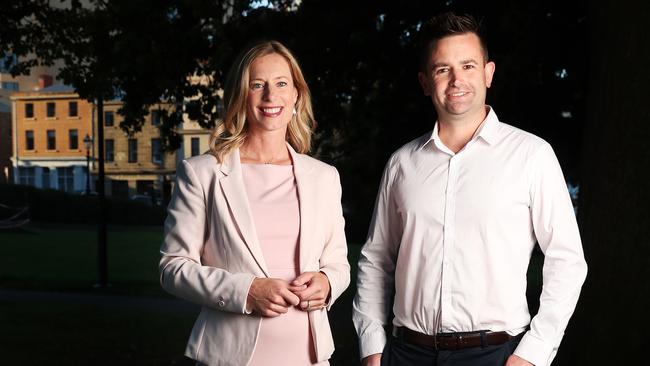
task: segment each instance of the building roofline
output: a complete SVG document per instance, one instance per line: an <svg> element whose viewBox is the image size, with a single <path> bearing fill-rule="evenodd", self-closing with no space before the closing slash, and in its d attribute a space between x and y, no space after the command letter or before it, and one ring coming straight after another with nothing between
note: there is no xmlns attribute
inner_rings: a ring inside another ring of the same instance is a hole
<svg viewBox="0 0 650 366"><path fill-rule="evenodd" d="M60 99L80 99L84 100L76 93L72 92L47 92L35 91L33 92L17 92L11 95L10 98L12 101L17 100L37 100Z"/></svg>

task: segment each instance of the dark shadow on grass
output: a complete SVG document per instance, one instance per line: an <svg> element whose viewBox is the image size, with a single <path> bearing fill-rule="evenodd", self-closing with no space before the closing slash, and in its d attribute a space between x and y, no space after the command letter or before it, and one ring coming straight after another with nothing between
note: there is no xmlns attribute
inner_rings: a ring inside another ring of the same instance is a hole
<svg viewBox="0 0 650 366"><path fill-rule="evenodd" d="M28 224L23 226L14 228L0 229L0 233L24 234L33 235L37 235L41 233L41 231L35 228L32 225Z"/></svg>

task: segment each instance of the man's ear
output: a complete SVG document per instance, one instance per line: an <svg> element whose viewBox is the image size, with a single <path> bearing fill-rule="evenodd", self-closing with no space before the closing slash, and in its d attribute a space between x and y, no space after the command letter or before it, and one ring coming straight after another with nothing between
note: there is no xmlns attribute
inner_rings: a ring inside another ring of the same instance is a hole
<svg viewBox="0 0 650 366"><path fill-rule="evenodd" d="M485 74L485 80L486 86L488 89L491 85L496 66L494 62L491 61L486 63L484 68Z"/></svg>

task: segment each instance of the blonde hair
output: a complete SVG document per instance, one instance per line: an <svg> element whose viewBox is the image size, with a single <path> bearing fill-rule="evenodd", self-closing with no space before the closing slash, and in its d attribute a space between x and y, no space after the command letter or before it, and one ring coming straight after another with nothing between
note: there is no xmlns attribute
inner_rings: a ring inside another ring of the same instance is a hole
<svg viewBox="0 0 650 366"><path fill-rule="evenodd" d="M298 93L297 101L295 106L296 112L289 122L286 135L286 140L298 153L308 153L311 148L312 134L316 124L313 114L309 89L297 61L291 52L283 45L276 41L266 41L255 45L240 55L227 77L224 93L224 116L222 120L213 131L210 140L210 149L212 154L216 156L218 161L222 162L224 157L243 144L247 136L248 130L246 118L247 110L247 99L249 88L250 67L257 58L272 54L277 54L283 57L289 65L294 85Z"/></svg>

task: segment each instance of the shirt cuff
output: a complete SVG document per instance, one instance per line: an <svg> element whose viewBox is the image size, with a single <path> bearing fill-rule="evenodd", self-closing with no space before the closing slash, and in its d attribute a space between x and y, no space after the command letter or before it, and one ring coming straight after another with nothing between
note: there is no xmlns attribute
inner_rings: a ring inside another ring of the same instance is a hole
<svg viewBox="0 0 650 366"><path fill-rule="evenodd" d="M386 333L382 327L380 331L376 331L372 333L361 336L359 340L360 344L359 345L361 359L362 359L373 354L382 353L384 349L387 340Z"/></svg>
<svg viewBox="0 0 650 366"><path fill-rule="evenodd" d="M242 313L243 314L249 315L252 314L252 310L248 310L246 307L247 305L247 301L248 295L250 291L250 288L253 282L257 277L253 276L251 276L251 277L246 288L247 289L245 295L243 302Z"/></svg>
<svg viewBox="0 0 650 366"><path fill-rule="evenodd" d="M544 341L532 335L529 330L522 338L514 353L516 355L522 358L536 366L546 366L550 364L555 351L553 346L548 344Z"/></svg>

